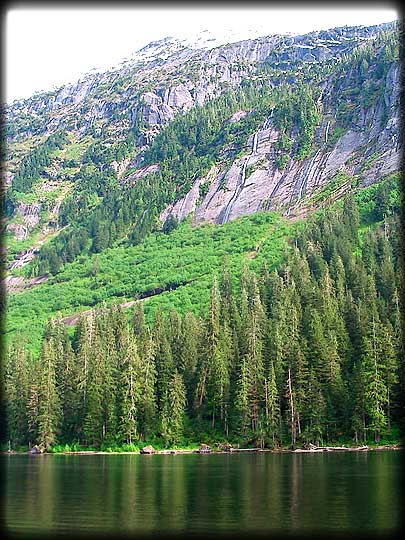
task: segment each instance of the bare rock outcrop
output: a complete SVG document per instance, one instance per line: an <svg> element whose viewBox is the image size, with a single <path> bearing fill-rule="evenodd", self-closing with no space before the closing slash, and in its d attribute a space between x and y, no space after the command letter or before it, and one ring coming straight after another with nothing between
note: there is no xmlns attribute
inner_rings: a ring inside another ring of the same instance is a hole
<svg viewBox="0 0 405 540"><path fill-rule="evenodd" d="M170 87L166 89L164 94L163 103L172 108L176 108L184 110L188 110L194 105L194 101L189 89L193 85L189 85L180 84L174 87Z"/></svg>
<svg viewBox="0 0 405 540"><path fill-rule="evenodd" d="M200 224L206 222L221 223L262 210L278 210L283 209L289 214L296 205L320 191L339 173L345 173L349 180L359 176L361 185L366 186L376 182L386 176L399 170L400 158L400 149L398 145L391 146L383 134L375 143L380 150L366 168L362 149L370 145L370 136L366 132L349 130L340 137L332 149L325 144L321 144L312 156L300 161L291 159L284 170L277 169L272 154L272 145L277 139L277 135L272 129L258 131L258 143L256 153L237 159L227 171L219 171L207 194L195 213L194 224ZM345 190L350 188L350 180L336 193L343 194ZM396 123L395 117L387 126L386 132Z"/></svg>
<svg viewBox="0 0 405 540"><path fill-rule="evenodd" d="M146 92L142 97L141 103L135 110L133 116L135 118L139 110L145 122L149 125L160 125L168 122L174 118L174 111L169 105L165 104L160 96L153 92Z"/></svg>
<svg viewBox="0 0 405 540"><path fill-rule="evenodd" d="M149 445L144 447L140 450L141 455L142 454L151 455L156 453L156 451L153 446Z"/></svg>
<svg viewBox="0 0 405 540"><path fill-rule="evenodd" d="M122 184L130 185L134 185L139 179L143 178L152 173L159 171L159 164L152 164L140 168L120 179Z"/></svg>
<svg viewBox="0 0 405 540"><path fill-rule="evenodd" d="M194 183L192 187L185 197L178 200L174 205L170 205L160 214L159 218L163 223L169 215L173 215L178 221L182 221L184 219L190 214L195 211L200 200L200 187L204 184L210 185L216 180L219 169L219 166L213 166L205 177L198 178Z"/></svg>
<svg viewBox="0 0 405 540"><path fill-rule="evenodd" d="M6 224L6 230L14 234L15 238L18 240L23 240L27 238L31 230L34 229L40 220L40 213L42 206L40 203L33 203L29 204L23 203L19 203L14 213L14 222Z"/></svg>
<svg viewBox="0 0 405 540"><path fill-rule="evenodd" d="M21 224L17 223L11 223L7 224L6 229L6 230L11 233L12 233L17 240L23 240L27 238L28 236L28 231L27 227Z"/></svg>

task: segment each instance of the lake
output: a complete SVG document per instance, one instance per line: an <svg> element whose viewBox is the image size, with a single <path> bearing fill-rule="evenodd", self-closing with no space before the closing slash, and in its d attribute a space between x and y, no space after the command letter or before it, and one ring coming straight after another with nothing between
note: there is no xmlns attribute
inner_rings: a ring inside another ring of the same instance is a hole
<svg viewBox="0 0 405 540"><path fill-rule="evenodd" d="M398 528L402 504L400 490L402 451L387 451L362 452L222 454L131 455L1 455L4 482L3 513L7 532L30 536L63 533L96 533L102 531L116 536L129 533L196 533L206 535L223 532L277 533L292 532L307 533L357 531L362 533L389 532Z"/></svg>

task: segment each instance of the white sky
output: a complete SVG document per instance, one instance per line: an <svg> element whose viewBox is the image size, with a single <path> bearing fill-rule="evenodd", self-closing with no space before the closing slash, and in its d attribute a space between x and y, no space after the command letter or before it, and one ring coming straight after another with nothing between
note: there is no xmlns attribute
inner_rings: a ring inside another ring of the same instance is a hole
<svg viewBox="0 0 405 540"><path fill-rule="evenodd" d="M399 19L399 14L395 8L386 3L372 8L319 8L311 7L303 9L292 7L288 9L255 7L188 8L175 6L170 8L157 7L150 9L143 7L127 8L23 8L10 9L6 15L5 94L4 98L7 102L31 96L35 91L48 90L69 82L74 82L95 67L111 67L152 41L168 36L179 37L190 37L204 30L221 33L226 29L238 31L241 39L252 36L243 34L249 29L258 29L258 35L289 32L301 33L347 25L372 25Z"/></svg>

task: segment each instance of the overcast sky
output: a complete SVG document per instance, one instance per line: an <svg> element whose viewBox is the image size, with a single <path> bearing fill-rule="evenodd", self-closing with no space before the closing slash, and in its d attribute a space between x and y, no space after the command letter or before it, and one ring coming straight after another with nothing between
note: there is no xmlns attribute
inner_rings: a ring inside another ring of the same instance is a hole
<svg viewBox="0 0 405 540"><path fill-rule="evenodd" d="M301 33L347 25L371 25L396 20L399 16L395 7L386 3L380 8L375 5L371 8L323 8L288 9L255 7L247 8L241 6L212 9L208 7L188 8L175 6L165 9L160 6L150 9L144 7L130 8L87 8L83 9L67 8L10 8L6 15L5 97L7 102L31 96L36 91L49 90L69 82L74 82L95 67L107 68L116 64L151 41L168 36L179 37L190 37L206 29L221 34L226 28L238 32L241 40L251 36L247 31L256 28L259 36L277 33Z"/></svg>

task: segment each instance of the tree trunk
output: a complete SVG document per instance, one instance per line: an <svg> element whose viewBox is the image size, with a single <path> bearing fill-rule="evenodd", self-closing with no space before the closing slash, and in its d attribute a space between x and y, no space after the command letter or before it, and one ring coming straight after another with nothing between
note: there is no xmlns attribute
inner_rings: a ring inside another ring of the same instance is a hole
<svg viewBox="0 0 405 540"><path fill-rule="evenodd" d="M387 393L387 427L388 431L391 431L390 412L390 391L388 386Z"/></svg>
<svg viewBox="0 0 405 540"><path fill-rule="evenodd" d="M288 372L288 396L290 404L291 424L290 429L291 427L291 438L292 446L295 446L296 442L295 420L295 412L294 405L292 388L291 379L291 370L289 367Z"/></svg>

